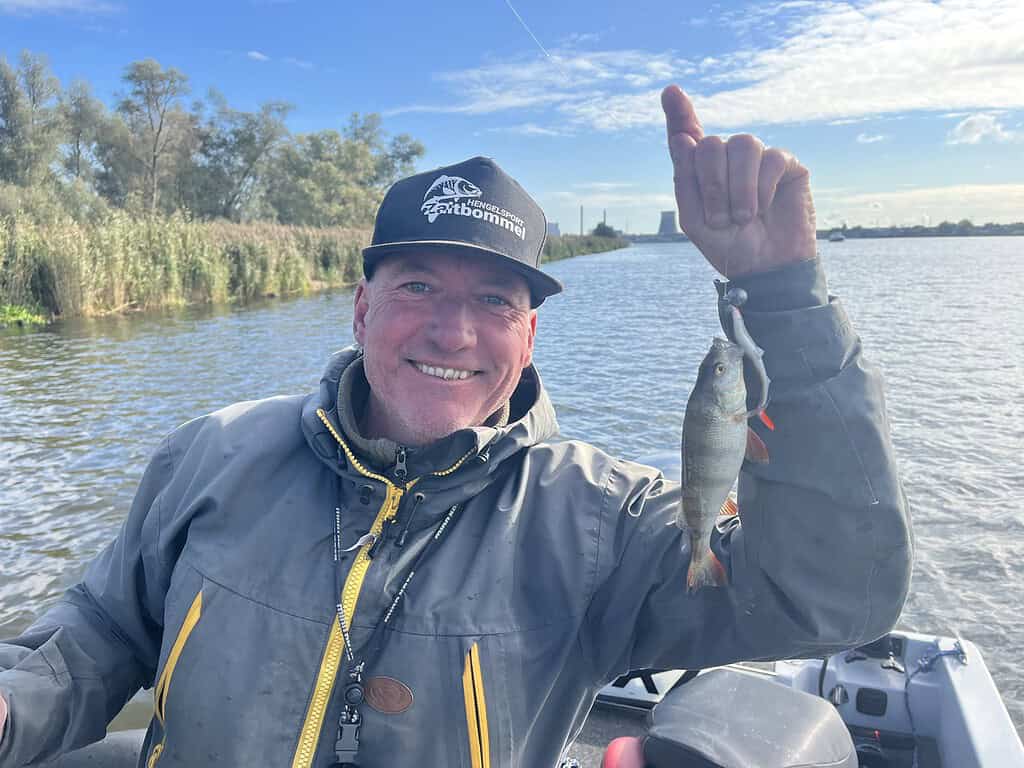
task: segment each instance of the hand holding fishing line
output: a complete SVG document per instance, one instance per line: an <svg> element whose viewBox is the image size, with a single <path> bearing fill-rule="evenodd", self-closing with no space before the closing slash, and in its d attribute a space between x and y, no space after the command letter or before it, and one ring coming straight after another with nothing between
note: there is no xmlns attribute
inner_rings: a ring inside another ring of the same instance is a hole
<svg viewBox="0 0 1024 768"><path fill-rule="evenodd" d="M809 184L809 172L792 154L777 148L766 148L760 140L749 134L737 134L724 141L717 135L706 136L689 97L675 84L663 89L661 98L666 120L669 149L674 168L674 185L681 227L715 269L729 278L746 273L769 270L814 257L816 252L815 214Z"/></svg>
<svg viewBox="0 0 1024 768"><path fill-rule="evenodd" d="M0 742L2 742L3 738L7 714L7 705L5 700L1 694L0 696Z"/></svg>

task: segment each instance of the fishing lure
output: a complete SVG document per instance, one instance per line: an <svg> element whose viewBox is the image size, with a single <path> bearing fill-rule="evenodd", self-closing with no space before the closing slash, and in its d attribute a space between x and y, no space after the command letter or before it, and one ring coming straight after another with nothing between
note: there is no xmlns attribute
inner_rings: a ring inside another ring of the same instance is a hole
<svg viewBox="0 0 1024 768"><path fill-rule="evenodd" d="M750 363L759 384L759 401L755 407L744 414L744 418L758 417L768 429L775 430L775 425L765 411L768 400L770 382L763 360L764 352L754 341L746 328L740 308L747 302L748 294L744 289L736 287L726 289L725 283L715 279L715 284L719 294L719 310L729 315L732 322L732 330L730 334L732 341L743 349L745 357Z"/></svg>

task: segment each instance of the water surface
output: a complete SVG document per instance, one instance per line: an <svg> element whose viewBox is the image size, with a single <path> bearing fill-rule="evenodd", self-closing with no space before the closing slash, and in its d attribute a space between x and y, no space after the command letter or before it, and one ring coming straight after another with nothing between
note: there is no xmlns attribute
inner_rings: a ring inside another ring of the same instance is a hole
<svg viewBox="0 0 1024 768"><path fill-rule="evenodd" d="M1024 269L1023 238L937 238L933 239L861 240L820 244L833 291L842 297L871 359L884 371L893 438L914 517L918 550L911 594L899 626L924 632L961 633L980 647L1019 729L1024 723L1024 628L1019 596L1024 589L1024 470L1020 461L1024 443L1024 342ZM2 333L0 346L0 638L13 635L81 573L85 564L117 531L146 461L162 436L185 420L235 401L311 390L329 353L351 342L351 293L339 292L239 309L211 309L64 323L42 331ZM552 264L546 268L567 285L567 292L546 302L540 313L536 362L554 401L563 432L629 458L676 447L685 400L717 323L712 271L691 245L646 245Z"/></svg>

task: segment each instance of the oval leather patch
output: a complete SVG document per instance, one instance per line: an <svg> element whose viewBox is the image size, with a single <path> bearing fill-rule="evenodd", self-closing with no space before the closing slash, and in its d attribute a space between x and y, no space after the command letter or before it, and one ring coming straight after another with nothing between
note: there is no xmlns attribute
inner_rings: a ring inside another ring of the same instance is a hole
<svg viewBox="0 0 1024 768"><path fill-rule="evenodd" d="M403 712L413 704L413 695L411 690L404 684L396 679L384 676L369 677L364 685L365 698L367 703L378 712L386 714L397 714Z"/></svg>

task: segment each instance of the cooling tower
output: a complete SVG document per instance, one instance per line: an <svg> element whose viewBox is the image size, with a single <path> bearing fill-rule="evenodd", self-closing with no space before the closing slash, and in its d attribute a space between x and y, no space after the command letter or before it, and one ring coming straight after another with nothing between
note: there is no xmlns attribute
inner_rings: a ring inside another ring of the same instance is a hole
<svg viewBox="0 0 1024 768"><path fill-rule="evenodd" d="M661 219L658 232L659 235L675 235L681 232L678 226L677 217L677 211L672 210L661 212Z"/></svg>

